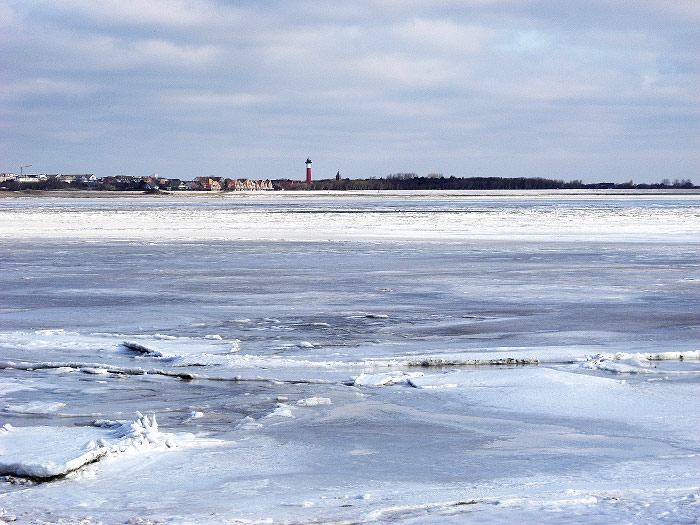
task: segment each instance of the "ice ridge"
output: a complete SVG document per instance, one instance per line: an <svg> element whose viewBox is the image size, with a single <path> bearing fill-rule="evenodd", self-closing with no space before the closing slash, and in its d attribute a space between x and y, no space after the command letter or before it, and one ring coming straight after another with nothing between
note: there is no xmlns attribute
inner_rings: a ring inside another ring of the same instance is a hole
<svg viewBox="0 0 700 525"><path fill-rule="evenodd" d="M175 448L180 445L189 445L205 442L188 433L171 434L160 432L155 414L150 417L137 412L137 419L133 421L115 421L101 420L95 421L89 427L17 427L7 424L0 428L0 475L9 475L33 479L39 481L48 481L66 475L103 458L127 452L138 453L142 450Z"/></svg>

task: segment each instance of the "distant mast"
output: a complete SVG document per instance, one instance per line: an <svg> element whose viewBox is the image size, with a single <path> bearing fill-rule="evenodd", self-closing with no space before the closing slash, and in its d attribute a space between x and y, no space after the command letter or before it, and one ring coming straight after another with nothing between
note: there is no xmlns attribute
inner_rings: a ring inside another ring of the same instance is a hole
<svg viewBox="0 0 700 525"><path fill-rule="evenodd" d="M305 163L306 165L306 181L307 183L311 183L312 179L311 178L311 168L312 162L308 157Z"/></svg>

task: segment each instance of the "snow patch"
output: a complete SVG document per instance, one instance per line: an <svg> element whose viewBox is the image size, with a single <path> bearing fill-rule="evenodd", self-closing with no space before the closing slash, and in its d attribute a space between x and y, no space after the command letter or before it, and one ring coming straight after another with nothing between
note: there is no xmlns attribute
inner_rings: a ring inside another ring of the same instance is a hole
<svg viewBox="0 0 700 525"><path fill-rule="evenodd" d="M263 425L250 416L245 416L236 427L236 429L247 430L251 430L258 429L263 427Z"/></svg>
<svg viewBox="0 0 700 525"><path fill-rule="evenodd" d="M21 404L9 404L5 405L4 411L7 412L22 414L48 414L53 413L66 406L66 404L61 402L46 402L37 401Z"/></svg>
<svg viewBox="0 0 700 525"><path fill-rule="evenodd" d="M162 340L172 340L179 339L175 336L160 334L157 333L153 335L154 340L155 339Z"/></svg>
<svg viewBox="0 0 700 525"><path fill-rule="evenodd" d="M292 408L287 405L282 403L278 403L276 408L270 413L265 416L266 418L275 417L296 418L292 412Z"/></svg>
<svg viewBox="0 0 700 525"><path fill-rule="evenodd" d="M309 398L301 399L297 401L296 405L299 406L309 407L327 405L331 405L332 403L330 398L318 397L311 397Z"/></svg>
<svg viewBox="0 0 700 525"><path fill-rule="evenodd" d="M366 386L371 387L388 386L398 384L408 384L408 381L413 378L423 376L423 372L389 371L391 372L373 374L363 373L354 378L353 384L356 386Z"/></svg>
<svg viewBox="0 0 700 525"><path fill-rule="evenodd" d="M77 370L77 369L72 367L64 366L65 367L61 367L54 369L48 371L49 374L60 375L71 373Z"/></svg>
<svg viewBox="0 0 700 525"><path fill-rule="evenodd" d="M34 333L38 335L66 335L75 336L80 335L76 332L69 332L63 329L45 329L41 330L36 330Z"/></svg>
<svg viewBox="0 0 700 525"><path fill-rule="evenodd" d="M82 367L84 368L80 368L80 372L87 374L96 375L104 375L109 373L109 372L106 368Z"/></svg>
<svg viewBox="0 0 700 525"><path fill-rule="evenodd" d="M453 388L457 388L460 382L456 381L453 373L446 373L444 374L433 374L429 376L422 376L411 378L408 381L409 385L418 388L426 389Z"/></svg>

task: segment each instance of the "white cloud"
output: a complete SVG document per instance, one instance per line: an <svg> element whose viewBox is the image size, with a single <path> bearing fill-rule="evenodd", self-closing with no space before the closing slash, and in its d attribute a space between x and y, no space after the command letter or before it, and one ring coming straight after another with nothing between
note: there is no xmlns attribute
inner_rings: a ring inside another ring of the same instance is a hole
<svg viewBox="0 0 700 525"><path fill-rule="evenodd" d="M0 28L10 30L17 25L17 20L15 19L15 15L10 6L0 2Z"/></svg>
<svg viewBox="0 0 700 525"><path fill-rule="evenodd" d="M52 8L56 8L62 11L76 13L90 18L101 23L128 23L140 25L192 26L200 24L211 17L212 6L207 2L195 0L114 0L62 0L58 2L48 2Z"/></svg>
<svg viewBox="0 0 700 525"><path fill-rule="evenodd" d="M53 136L63 141L74 144L80 144L99 137L103 135L103 132L93 129L81 129L79 130L67 130L55 132Z"/></svg>
<svg viewBox="0 0 700 525"><path fill-rule="evenodd" d="M552 36L540 31L532 30L525 31L516 31L513 36L512 47L515 51L526 53L542 52L552 46L553 40Z"/></svg>
<svg viewBox="0 0 700 525"><path fill-rule="evenodd" d="M539 76L530 78L518 79L508 82L491 80L481 83L482 92L489 95L513 99L540 101L560 101L599 97L602 93L600 88L596 83L583 81L583 79L569 78L562 76Z"/></svg>
<svg viewBox="0 0 700 525"><path fill-rule="evenodd" d="M87 83L76 81L69 81L44 77L36 77L10 83L0 84L0 99L20 99L28 96L43 95L58 95L81 96L95 92L99 88L94 84Z"/></svg>
<svg viewBox="0 0 700 525"><path fill-rule="evenodd" d="M442 19L412 18L383 27L323 25L318 27L291 27L281 31L270 31L258 39L256 51L262 58L265 65L292 80L295 85L303 85L305 89L340 90L373 88L430 87L468 78L473 70L472 63L498 36L494 30L476 25L462 25Z"/></svg>
<svg viewBox="0 0 700 525"><path fill-rule="evenodd" d="M393 53L366 56L350 63L350 68L366 80L375 81L380 81L386 89L393 89L405 87L430 87L439 85L457 78L464 71L457 65L446 60L426 58L413 58Z"/></svg>
<svg viewBox="0 0 700 525"><path fill-rule="evenodd" d="M408 21L390 26L389 33L400 47L419 51L421 54L434 53L456 55L477 53L483 51L495 38L496 32L489 28L476 25L461 25L449 20L441 19L414 18Z"/></svg>
<svg viewBox="0 0 700 525"><path fill-rule="evenodd" d="M171 64L200 64L212 61L216 57L218 52L216 47L212 45L201 45L197 46L185 45L179 45L173 42L164 40L149 40L137 42L126 42L122 40L119 44L114 46L115 54L131 63L142 63L163 62Z"/></svg>
<svg viewBox="0 0 700 525"><path fill-rule="evenodd" d="M154 72L163 67L180 66L196 66L211 63L218 55L218 49L212 45L185 45L166 40L158 39L139 40L100 35L78 37L77 35L64 33L50 36L42 44L48 48L53 43L61 42L59 49L63 60L56 63L54 67L87 71L93 70L100 71L136 68L146 66L154 66Z"/></svg>
<svg viewBox="0 0 700 525"><path fill-rule="evenodd" d="M526 3L526 0L404 0L400 1L392 0L372 0L369 4L381 10L395 14L402 13L415 13L416 11L445 10L463 10L475 7L487 7L521 5Z"/></svg>
<svg viewBox="0 0 700 525"><path fill-rule="evenodd" d="M668 16L677 17L682 19L700 21L700 3L696 0L626 0L629 5L633 8L641 5L661 16Z"/></svg>
<svg viewBox="0 0 700 525"><path fill-rule="evenodd" d="M181 95L171 97L174 102L191 105L206 106L237 107L258 105L267 103L275 100L275 98L270 96L245 93L239 93L223 94L207 92L195 94Z"/></svg>
<svg viewBox="0 0 700 525"><path fill-rule="evenodd" d="M369 104L369 108L375 110L379 114L394 118L396 117L412 119L435 118L444 118L448 112L438 103L432 102L420 102L408 104L392 100L380 100Z"/></svg>

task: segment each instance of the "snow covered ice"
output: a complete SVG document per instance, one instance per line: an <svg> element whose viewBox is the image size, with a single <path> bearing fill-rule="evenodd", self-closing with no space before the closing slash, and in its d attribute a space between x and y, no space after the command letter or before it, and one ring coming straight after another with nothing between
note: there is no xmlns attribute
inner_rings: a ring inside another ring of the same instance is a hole
<svg viewBox="0 0 700 525"><path fill-rule="evenodd" d="M697 194L606 195L593 192L396 192L81 198L67 197L0 198L0 520L24 522L247 522L321 521L430 523L495 522L696 522L700 513L700 426L696 407L700 386L700 198Z"/></svg>

